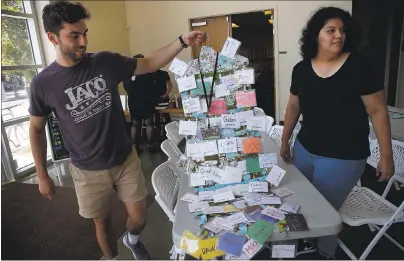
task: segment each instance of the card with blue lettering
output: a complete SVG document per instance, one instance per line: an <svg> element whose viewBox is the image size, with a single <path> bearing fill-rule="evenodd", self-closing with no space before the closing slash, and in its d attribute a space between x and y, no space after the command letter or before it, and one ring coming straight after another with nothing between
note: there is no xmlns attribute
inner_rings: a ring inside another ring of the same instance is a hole
<svg viewBox="0 0 404 261"><path fill-rule="evenodd" d="M225 232L219 235L218 247L217 248L222 251L228 253L238 256L240 256L241 255L243 246L245 242L245 238L242 236L229 232Z"/></svg>

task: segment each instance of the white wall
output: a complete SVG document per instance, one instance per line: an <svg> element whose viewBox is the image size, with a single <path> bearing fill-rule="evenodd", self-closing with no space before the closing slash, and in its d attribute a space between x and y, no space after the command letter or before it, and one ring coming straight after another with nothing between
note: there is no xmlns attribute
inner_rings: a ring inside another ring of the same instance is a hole
<svg viewBox="0 0 404 261"><path fill-rule="evenodd" d="M298 41L300 37L301 31L307 20L314 11L321 6L337 6L351 12L352 8L352 1L341 1L336 0L332 1L126 1L126 15L129 32L130 50L132 55L139 53L149 54L153 51L160 48L173 41L182 33L189 31L189 19L211 16L223 15L271 9L275 9L275 48L275 63L278 68L278 77L276 85L277 99L276 109L279 120L284 120L283 114L287 104L291 79L290 79L293 66L300 60ZM177 57L188 62L191 58L191 50L186 50ZM287 53L278 55L277 51L287 51Z"/></svg>

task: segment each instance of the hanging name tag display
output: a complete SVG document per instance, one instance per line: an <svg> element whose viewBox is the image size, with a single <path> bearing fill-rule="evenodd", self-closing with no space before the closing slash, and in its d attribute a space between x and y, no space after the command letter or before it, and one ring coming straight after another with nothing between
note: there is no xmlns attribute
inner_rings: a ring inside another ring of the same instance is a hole
<svg viewBox="0 0 404 261"><path fill-rule="evenodd" d="M188 183L194 191L182 199L188 205L201 230L194 234L196 238L194 250L192 243L181 247L185 251L205 260L220 256L236 255L240 257L251 258L260 251L265 240L271 236L273 224L258 220L278 220L268 215L269 209L264 214L265 207L279 207L283 202L283 198L271 195L272 184L266 179L270 170L276 163L268 152L262 150L261 136L266 131L266 117L255 116L253 108L257 106L256 94L251 85L255 83L254 69L249 66L249 59L237 54L242 43L230 37L225 42L222 50L215 50L209 46L202 46L198 58L191 60L185 65L179 61L173 62L173 68L181 95L185 119L180 122L180 134L186 135L186 157L195 164L191 173L187 173ZM251 207L255 207L258 214L254 220L250 218ZM263 228L265 233L261 236ZM182 162L187 162L182 158ZM253 227L257 220L257 225Z"/></svg>

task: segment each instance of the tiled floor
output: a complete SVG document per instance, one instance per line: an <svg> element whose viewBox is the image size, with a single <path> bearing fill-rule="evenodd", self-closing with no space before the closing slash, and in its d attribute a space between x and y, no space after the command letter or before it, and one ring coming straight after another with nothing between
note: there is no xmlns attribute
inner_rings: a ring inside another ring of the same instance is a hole
<svg viewBox="0 0 404 261"><path fill-rule="evenodd" d="M142 241L144 242L150 253L152 259L169 259L169 251L172 245L172 225L163 211L155 201L149 208L148 213L148 224L141 236ZM345 226L340 236L353 253L359 256L370 242L375 234L370 232L367 226L355 227ZM142 166L147 182L147 187L150 195L155 194L151 184L151 177L153 170L168 158L162 153L151 154L146 150L141 154ZM368 259L404 259L404 254L399 249L386 239L382 238L369 255ZM362 178L362 185L371 189L380 194L382 193L387 183L377 183L375 176L375 170L368 165L365 173ZM55 168L51 168L49 172L55 183L59 186L73 187L73 182L71 178L66 164L60 164L60 179L57 178L57 172ZM399 243L404 244L404 223L399 224L394 224L388 231ZM404 200L404 188L397 192L393 186L387 198L395 205L399 205ZM133 259L131 252L122 244L122 237L118 241L118 247L120 259ZM299 256L299 259L318 259L318 256L311 254ZM339 248L337 255L338 259L349 259ZM263 253L256 258L263 259L269 259L269 253ZM36 178L32 178L24 181L30 183L36 183Z"/></svg>

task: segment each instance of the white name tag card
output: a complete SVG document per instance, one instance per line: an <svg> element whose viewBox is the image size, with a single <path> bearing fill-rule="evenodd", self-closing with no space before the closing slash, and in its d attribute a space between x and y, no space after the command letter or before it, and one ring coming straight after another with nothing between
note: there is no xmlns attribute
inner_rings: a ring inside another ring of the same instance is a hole
<svg viewBox="0 0 404 261"><path fill-rule="evenodd" d="M284 220L286 212L283 211L276 208L270 206L266 206L261 212L263 214L271 217L275 219L282 220Z"/></svg>
<svg viewBox="0 0 404 261"><path fill-rule="evenodd" d="M193 97L195 98L191 98L183 99L183 105L184 113L188 114L191 113L197 112L201 112L202 108L201 107L201 102L199 98L197 97Z"/></svg>
<svg viewBox="0 0 404 261"><path fill-rule="evenodd" d="M202 143L200 148L205 156L210 156L219 154L218 153L218 149L216 140L212 140Z"/></svg>
<svg viewBox="0 0 404 261"><path fill-rule="evenodd" d="M250 130L266 132L266 117L264 116L253 116L255 117L251 117L246 120L247 124L247 129Z"/></svg>
<svg viewBox="0 0 404 261"><path fill-rule="evenodd" d="M179 134L184 135L190 135L195 136L197 133L197 122L195 121L186 121L180 120L179 129Z"/></svg>
<svg viewBox="0 0 404 261"><path fill-rule="evenodd" d="M225 202L227 201L234 200L235 198L233 192L229 191L227 192L216 194L213 196L213 199L215 203Z"/></svg>
<svg viewBox="0 0 404 261"><path fill-rule="evenodd" d="M248 183L249 185L249 192L268 192L268 183L264 181L252 181Z"/></svg>
<svg viewBox="0 0 404 261"><path fill-rule="evenodd" d="M296 245L280 245L272 244L272 250L271 254L272 258L295 258L296 250Z"/></svg>
<svg viewBox="0 0 404 261"><path fill-rule="evenodd" d="M276 187L279 186L280 183L284 176L286 172L286 171L279 167L280 166L274 165L271 170L268 174L267 178L266 179L267 181Z"/></svg>
<svg viewBox="0 0 404 261"><path fill-rule="evenodd" d="M277 154L275 153L265 153L263 154L259 154L259 160L260 168L271 168L275 165L277 164Z"/></svg>
<svg viewBox="0 0 404 261"><path fill-rule="evenodd" d="M253 110L246 110L248 111L244 111L236 113L237 116L241 126L246 126L247 124L247 120L252 117L254 117L254 113Z"/></svg>
<svg viewBox="0 0 404 261"><path fill-rule="evenodd" d="M177 83L179 91L180 92L188 91L193 89L197 88L195 77L195 75L191 75L191 76L180 78L177 79Z"/></svg>
<svg viewBox="0 0 404 261"><path fill-rule="evenodd" d="M210 206L212 207L203 208L202 211L203 213L208 215L211 214L215 214L224 213L225 211L224 212L224 207L222 206Z"/></svg>
<svg viewBox="0 0 404 261"><path fill-rule="evenodd" d="M293 203L285 202L278 208L282 210L282 211L291 212L289 213L294 213L296 214L299 210L301 205L296 203Z"/></svg>
<svg viewBox="0 0 404 261"><path fill-rule="evenodd" d="M219 84L214 86L215 98L219 98L224 97L230 95L230 92L225 84Z"/></svg>
<svg viewBox="0 0 404 261"><path fill-rule="evenodd" d="M215 195L215 191L200 191L198 196L199 201L209 201L213 200L213 196Z"/></svg>
<svg viewBox="0 0 404 261"><path fill-rule="evenodd" d="M201 202L196 202L188 204L189 210L191 212L202 211L203 208L205 208L209 207L209 203L205 201Z"/></svg>
<svg viewBox="0 0 404 261"><path fill-rule="evenodd" d="M237 152L237 139L236 137L232 137L234 138L222 139L217 140L218 143L219 153L228 153Z"/></svg>
<svg viewBox="0 0 404 261"><path fill-rule="evenodd" d="M199 173L190 173L189 178L190 182L190 186L194 187L199 186L204 186L206 184L207 176L203 174Z"/></svg>
<svg viewBox="0 0 404 261"><path fill-rule="evenodd" d="M224 128L240 128L240 123L239 119L236 114L222 114L221 117L222 121L221 126Z"/></svg>
<svg viewBox="0 0 404 261"><path fill-rule="evenodd" d="M240 70L235 71L235 75L238 84L255 84L255 76L254 69L250 68L252 69L248 69Z"/></svg>
<svg viewBox="0 0 404 261"><path fill-rule="evenodd" d="M230 166L226 166L224 171L223 182L224 184L237 183L241 182L243 173L239 168L232 167Z"/></svg>
<svg viewBox="0 0 404 261"><path fill-rule="evenodd" d="M169 70L175 74L181 76L183 76L188 68L189 64L177 58L174 58L170 66L169 65Z"/></svg>
<svg viewBox="0 0 404 261"><path fill-rule="evenodd" d="M239 212L239 213L234 214L227 217L227 218L230 223L230 224L235 225L242 223L248 222L248 220L243 212Z"/></svg>
<svg viewBox="0 0 404 261"><path fill-rule="evenodd" d="M278 188L276 189L271 189L272 192L276 195L280 197L285 197L294 193L294 192L286 188Z"/></svg>
<svg viewBox="0 0 404 261"><path fill-rule="evenodd" d="M238 87L237 80L237 79L234 74L229 74L231 75L221 76L220 78L221 84L224 84L229 91L236 89Z"/></svg>
<svg viewBox="0 0 404 261"><path fill-rule="evenodd" d="M241 44L241 42L237 40L230 37L228 37L223 46L222 50L220 54L227 57L231 59L233 59L239 48Z"/></svg>
<svg viewBox="0 0 404 261"><path fill-rule="evenodd" d="M281 199L278 197L265 196L261 196L261 204L266 205L281 205L282 203L281 204Z"/></svg>
<svg viewBox="0 0 404 261"><path fill-rule="evenodd" d="M181 199L181 200L189 203L198 202L199 200L199 199L198 195L193 194L189 193L186 193Z"/></svg>
<svg viewBox="0 0 404 261"><path fill-rule="evenodd" d="M190 158L199 158L204 157L203 153L201 151L198 143L186 143L186 149L187 157Z"/></svg>

